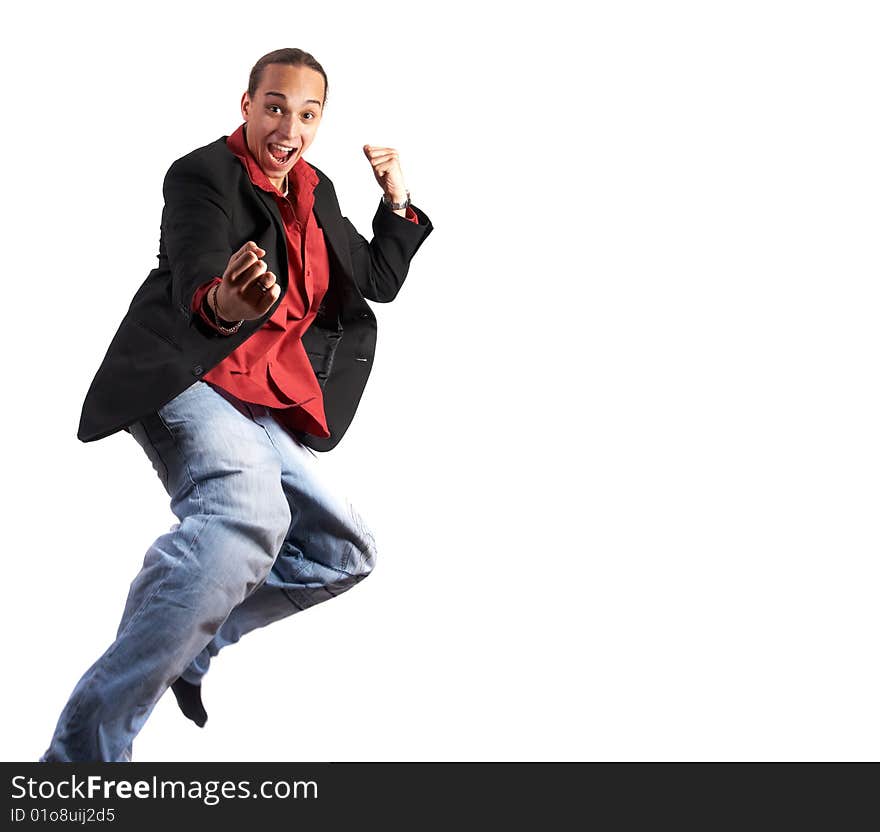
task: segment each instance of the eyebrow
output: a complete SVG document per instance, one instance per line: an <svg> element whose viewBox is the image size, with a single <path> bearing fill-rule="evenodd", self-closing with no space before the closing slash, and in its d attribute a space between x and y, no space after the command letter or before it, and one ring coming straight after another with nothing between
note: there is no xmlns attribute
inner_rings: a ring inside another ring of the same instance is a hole
<svg viewBox="0 0 880 832"><path fill-rule="evenodd" d="M287 97L282 93L273 91L265 92L266 97L273 95L281 98L286 101ZM310 103L314 103L320 106L322 105L322 102L314 99L309 99L305 101L306 104Z"/></svg>

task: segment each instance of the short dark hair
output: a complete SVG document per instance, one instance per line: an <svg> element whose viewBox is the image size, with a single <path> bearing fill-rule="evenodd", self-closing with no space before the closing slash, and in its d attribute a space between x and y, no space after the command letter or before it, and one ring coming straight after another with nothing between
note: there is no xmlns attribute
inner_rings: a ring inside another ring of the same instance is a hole
<svg viewBox="0 0 880 832"><path fill-rule="evenodd" d="M271 64L283 64L293 66L304 66L319 72L323 77L325 86L324 97L322 104L322 109L326 102L328 89L327 76L321 64L309 53L297 48L283 48L271 52L261 57L253 67L250 73L248 88L247 92L250 98L254 98L266 67Z"/></svg>

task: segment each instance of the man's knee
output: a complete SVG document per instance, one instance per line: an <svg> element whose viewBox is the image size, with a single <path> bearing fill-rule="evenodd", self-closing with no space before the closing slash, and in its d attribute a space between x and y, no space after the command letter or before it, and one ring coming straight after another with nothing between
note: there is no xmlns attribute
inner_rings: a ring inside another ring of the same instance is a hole
<svg viewBox="0 0 880 832"><path fill-rule="evenodd" d="M369 575L375 566L377 553L374 535L357 509L349 502L349 512L353 521L354 536L352 550L349 556L349 561L346 567L346 571L360 579Z"/></svg>
<svg viewBox="0 0 880 832"><path fill-rule="evenodd" d="M347 545L349 549L347 556L342 559L341 563L345 564L340 568L340 573L329 584L338 591L344 591L354 586L372 573L376 560L376 549L372 536L367 535L359 537L357 541L349 541Z"/></svg>
<svg viewBox="0 0 880 832"><path fill-rule="evenodd" d="M358 554L355 564L354 573L359 579L365 578L372 572L376 562L376 548L374 539L371 533L366 529L357 548Z"/></svg>

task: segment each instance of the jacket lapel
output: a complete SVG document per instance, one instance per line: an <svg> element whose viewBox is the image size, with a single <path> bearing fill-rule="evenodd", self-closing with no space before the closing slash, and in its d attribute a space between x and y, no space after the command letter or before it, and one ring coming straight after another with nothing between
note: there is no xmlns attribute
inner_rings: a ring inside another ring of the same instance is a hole
<svg viewBox="0 0 880 832"><path fill-rule="evenodd" d="M332 189L318 171L319 181L315 188L314 212L318 223L322 230L330 253L343 273L353 282L354 278L347 233Z"/></svg>
<svg viewBox="0 0 880 832"><path fill-rule="evenodd" d="M288 266L286 234L281 216L275 199L268 193L261 188L254 186L254 190L263 206L275 225L279 242L278 249L280 258L278 271L276 277L283 288L287 289L288 279Z"/></svg>

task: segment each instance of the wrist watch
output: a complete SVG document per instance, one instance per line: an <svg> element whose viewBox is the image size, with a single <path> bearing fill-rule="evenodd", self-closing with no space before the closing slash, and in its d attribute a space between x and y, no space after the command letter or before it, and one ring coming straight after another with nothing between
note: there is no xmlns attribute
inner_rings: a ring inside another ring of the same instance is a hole
<svg viewBox="0 0 880 832"><path fill-rule="evenodd" d="M407 208L411 203L409 189L406 192L406 200L403 202L392 202L384 192L382 198L382 202L391 210L398 210Z"/></svg>

